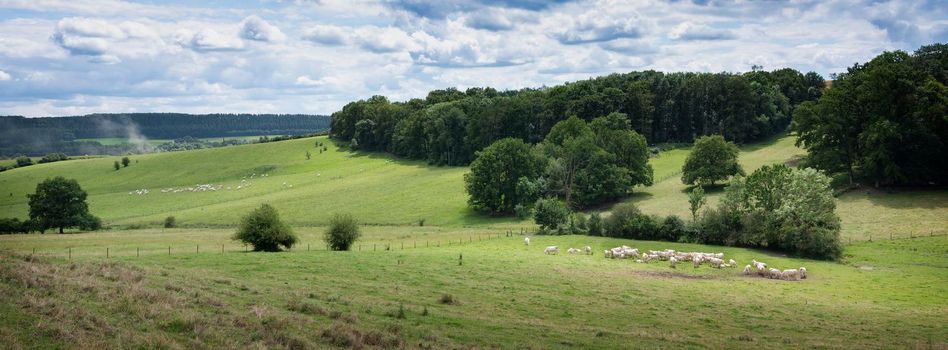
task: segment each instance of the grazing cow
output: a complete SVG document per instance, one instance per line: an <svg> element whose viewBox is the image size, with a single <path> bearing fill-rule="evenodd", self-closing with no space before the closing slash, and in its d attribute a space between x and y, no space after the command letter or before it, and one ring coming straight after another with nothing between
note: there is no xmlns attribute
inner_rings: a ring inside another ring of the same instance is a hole
<svg viewBox="0 0 948 350"><path fill-rule="evenodd" d="M550 254L555 255L559 252L557 246L549 246L545 248L544 253L546 254Z"/></svg>

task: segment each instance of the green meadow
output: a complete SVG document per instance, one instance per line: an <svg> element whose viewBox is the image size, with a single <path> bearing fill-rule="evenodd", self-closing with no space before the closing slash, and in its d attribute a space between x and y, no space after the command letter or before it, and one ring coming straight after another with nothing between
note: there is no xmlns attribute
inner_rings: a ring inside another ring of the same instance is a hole
<svg viewBox="0 0 948 350"><path fill-rule="evenodd" d="M54 176L74 177L88 193L91 210L112 229L89 233L0 235L0 294L14 297L0 299L0 343L10 348L537 348L834 348L946 348L948 342L948 191L855 189L837 198L837 211L843 222L844 258L837 262L798 259L770 252L740 248L578 236L532 236L532 245L525 246L520 232L536 230L531 221L480 215L467 207L462 167L435 167L382 154L351 152L322 137L260 144L133 156L130 166L116 171L111 166L118 157L83 159L30 166L0 173L0 217L27 217L27 196L41 180ZM687 187L680 182L680 169L689 149L668 150L651 159L656 184L638 189L628 199L649 214L678 215L688 220ZM253 253L231 239L237 219L262 203L272 204L299 235L300 242L287 253ZM604 259L601 250L620 245L649 249L720 252L740 263L738 268L722 269ZM743 147L739 160L747 173L766 164L786 162L803 154L790 136ZM327 252L321 235L329 215L350 212L363 223L363 235L351 252ZM800 282L741 275L741 268L753 258L782 269L806 266L810 277ZM593 256L564 254L567 247L593 247ZM159 228L166 216L175 216L181 228ZM543 255L546 245L558 245L564 255ZM215 191L189 191L202 183L220 187ZM721 191L711 191L709 205L715 205Z"/></svg>

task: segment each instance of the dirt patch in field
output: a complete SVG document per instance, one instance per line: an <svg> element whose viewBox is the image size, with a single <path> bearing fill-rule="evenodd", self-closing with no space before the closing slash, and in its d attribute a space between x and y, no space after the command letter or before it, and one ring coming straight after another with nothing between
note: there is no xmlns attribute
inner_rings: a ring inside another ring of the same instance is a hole
<svg viewBox="0 0 948 350"><path fill-rule="evenodd" d="M633 275L640 276L659 278L678 278L682 279L705 280L709 280L715 279L719 278L716 276L700 275L696 275L679 272L669 271L629 271L628 273Z"/></svg>

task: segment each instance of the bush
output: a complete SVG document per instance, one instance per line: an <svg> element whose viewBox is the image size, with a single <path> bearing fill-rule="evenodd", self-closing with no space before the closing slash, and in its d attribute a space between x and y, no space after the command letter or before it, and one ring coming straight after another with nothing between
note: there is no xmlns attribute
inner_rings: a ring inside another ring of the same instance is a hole
<svg viewBox="0 0 948 350"><path fill-rule="evenodd" d="M21 221L17 218L0 218L0 234L4 234L25 233L29 232L30 225L28 221Z"/></svg>
<svg viewBox="0 0 948 350"><path fill-rule="evenodd" d="M537 201L534 207L534 221L540 226L541 230L545 232L554 229L558 229L567 223L570 215L570 211L564 202L551 198L538 200Z"/></svg>
<svg viewBox="0 0 948 350"><path fill-rule="evenodd" d="M464 175L465 187L469 197L469 203L474 209L495 213L511 213L517 204L529 203L526 198L520 197L532 195L528 190L527 182L540 178L546 165L546 161L544 157L520 139L506 138L494 143L480 151L476 152L476 158L470 165L470 172ZM520 191L517 190L520 182Z"/></svg>
<svg viewBox="0 0 948 350"><path fill-rule="evenodd" d="M130 163L130 159L127 157L123 157L121 160L123 167L127 167Z"/></svg>
<svg viewBox="0 0 948 350"><path fill-rule="evenodd" d="M254 251L279 251L281 246L290 249L297 242L297 238L290 228L279 218L279 215L275 208L267 204L263 204L242 218L238 230L232 238L253 246Z"/></svg>
<svg viewBox="0 0 948 350"><path fill-rule="evenodd" d="M169 216L165 218L164 223L164 228L172 228L176 227L176 218L173 216Z"/></svg>
<svg viewBox="0 0 948 350"><path fill-rule="evenodd" d="M604 232L603 231L603 224L601 216L599 213L594 213L590 215L587 223L588 229L588 234L594 236L603 236Z"/></svg>
<svg viewBox="0 0 948 350"><path fill-rule="evenodd" d="M717 209L709 209L705 211L697 241L701 243L765 247L814 258L835 259L841 256L842 249L839 239L839 219L835 212L835 204L829 178L813 169L791 169L784 165L772 165L762 167L746 178L736 177L726 191Z"/></svg>
<svg viewBox="0 0 948 350"><path fill-rule="evenodd" d="M672 242L681 241L686 238L687 230L685 223L682 219L675 215L669 215L663 220L657 239Z"/></svg>
<svg viewBox="0 0 948 350"><path fill-rule="evenodd" d="M85 231L96 231L102 228L102 223L101 219L93 215L87 213L82 216L78 224L79 229Z"/></svg>
<svg viewBox="0 0 948 350"><path fill-rule="evenodd" d="M532 214L532 209L522 204L517 204L514 208L515 216L516 214L517 218L522 220L527 218L531 216Z"/></svg>
<svg viewBox="0 0 948 350"><path fill-rule="evenodd" d="M349 250L354 242L360 237L360 231L356 220L350 214L335 214L330 220L329 226L325 232L324 238L332 250L341 251Z"/></svg>
<svg viewBox="0 0 948 350"><path fill-rule="evenodd" d="M120 170L121 166L120 168L120 163L117 159L116 162L115 160L113 166L116 171L119 170Z"/></svg>
<svg viewBox="0 0 948 350"><path fill-rule="evenodd" d="M65 154L61 153L50 153L41 158L38 162L39 163L50 163L52 162L68 160L68 158Z"/></svg>
<svg viewBox="0 0 948 350"><path fill-rule="evenodd" d="M33 164L31 158L24 156L20 156L15 159L17 168L18 167L22 167L29 166Z"/></svg>

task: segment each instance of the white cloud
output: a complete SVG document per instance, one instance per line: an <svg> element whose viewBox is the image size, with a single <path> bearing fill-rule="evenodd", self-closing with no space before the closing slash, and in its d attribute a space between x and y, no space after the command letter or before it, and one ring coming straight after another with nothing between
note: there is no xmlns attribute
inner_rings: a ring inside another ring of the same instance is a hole
<svg viewBox="0 0 948 350"><path fill-rule="evenodd" d="M240 34L243 39L267 42L279 42L285 40L286 37L282 31L277 27L269 23L256 15L248 16L242 21Z"/></svg>
<svg viewBox="0 0 948 350"><path fill-rule="evenodd" d="M305 30L304 30L302 38L317 43L327 45L341 45L346 44L349 40L349 36L348 31L338 26L326 25L315 25L309 27Z"/></svg>
<svg viewBox="0 0 948 350"><path fill-rule="evenodd" d="M11 80L11 75L6 72L2 70L0 70L0 81L7 81Z"/></svg>
<svg viewBox="0 0 948 350"><path fill-rule="evenodd" d="M197 51L229 51L242 50L244 47L244 43L239 37L220 33L213 29L206 28L200 30L196 33L185 29L180 30L174 34L175 42L179 45Z"/></svg>
<svg viewBox="0 0 948 350"><path fill-rule="evenodd" d="M377 53L403 52L417 48L417 44L409 34L398 28L390 27L364 26L355 30L354 35L355 40L361 48Z"/></svg>
<svg viewBox="0 0 948 350"><path fill-rule="evenodd" d="M718 29L703 25L697 25L687 21L681 23L677 26L668 34L671 39L684 40L725 40L735 38L735 36L730 30Z"/></svg>

